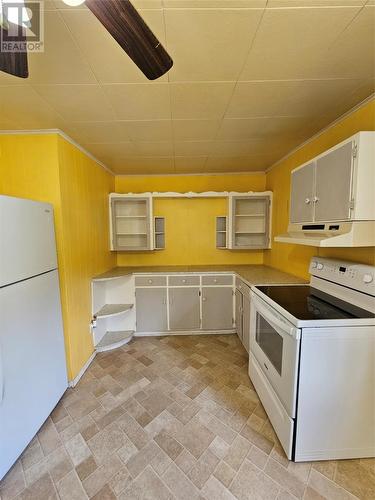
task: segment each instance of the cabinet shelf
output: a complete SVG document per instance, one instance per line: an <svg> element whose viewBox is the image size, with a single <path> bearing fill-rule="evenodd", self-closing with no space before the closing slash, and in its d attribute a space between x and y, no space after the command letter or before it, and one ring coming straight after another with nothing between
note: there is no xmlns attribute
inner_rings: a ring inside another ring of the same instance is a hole
<svg viewBox="0 0 375 500"><path fill-rule="evenodd" d="M140 215L117 215L114 217L119 218L131 218L142 219L146 219L147 217L148 216Z"/></svg>
<svg viewBox="0 0 375 500"><path fill-rule="evenodd" d="M125 313L126 312L132 308L133 308L134 304L105 304L101 309L94 314L94 316L98 319L100 319Z"/></svg>
<svg viewBox="0 0 375 500"><path fill-rule="evenodd" d="M124 232L120 233L116 233L117 236L147 236L147 233L142 232L131 232L127 233Z"/></svg>
<svg viewBox="0 0 375 500"><path fill-rule="evenodd" d="M236 214L235 217L249 217L249 218L253 217L257 218L261 217L265 217L265 214L263 213L259 214Z"/></svg>
<svg viewBox="0 0 375 500"><path fill-rule="evenodd" d="M134 330L123 330L121 331L108 331L103 337L100 341L95 347L97 352L101 352L111 350L122 346L128 343L132 338L134 334Z"/></svg>

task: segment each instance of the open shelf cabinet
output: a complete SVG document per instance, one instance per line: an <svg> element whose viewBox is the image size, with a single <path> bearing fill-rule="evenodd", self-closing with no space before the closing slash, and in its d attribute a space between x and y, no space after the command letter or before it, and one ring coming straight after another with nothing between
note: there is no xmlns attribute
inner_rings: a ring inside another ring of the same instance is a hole
<svg viewBox="0 0 375 500"><path fill-rule="evenodd" d="M126 251L152 250L154 245L153 239L152 214L152 201L151 196L145 195L140 196L111 194L110 197L110 208L111 250Z"/></svg>
<svg viewBox="0 0 375 500"><path fill-rule="evenodd" d="M229 195L229 243L228 247L231 249L243 250L254 249L263 249L270 248L270 234L271 224L270 219L272 199L272 193L268 192L264 193L256 193L249 195Z"/></svg>

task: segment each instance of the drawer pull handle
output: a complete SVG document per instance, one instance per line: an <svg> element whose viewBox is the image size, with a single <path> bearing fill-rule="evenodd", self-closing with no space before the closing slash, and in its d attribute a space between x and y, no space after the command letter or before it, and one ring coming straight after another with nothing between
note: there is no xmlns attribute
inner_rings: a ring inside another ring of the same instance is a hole
<svg viewBox="0 0 375 500"><path fill-rule="evenodd" d="M218 280L216 279L212 280L215 282L213 283L217 283Z"/></svg>
<svg viewBox="0 0 375 500"><path fill-rule="evenodd" d="M151 280L150 278L148 281L149 284L152 284L153 282L152 278Z"/></svg>
<svg viewBox="0 0 375 500"><path fill-rule="evenodd" d="M187 283L185 282L188 280L184 279L182 281L183 283Z"/></svg>

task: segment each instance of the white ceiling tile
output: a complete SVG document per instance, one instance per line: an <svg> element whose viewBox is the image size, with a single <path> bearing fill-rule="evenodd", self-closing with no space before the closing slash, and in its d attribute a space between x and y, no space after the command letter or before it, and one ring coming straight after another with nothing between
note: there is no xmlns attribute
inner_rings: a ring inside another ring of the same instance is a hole
<svg viewBox="0 0 375 500"><path fill-rule="evenodd" d="M159 174L164 174L175 173L174 161L174 157L147 158L130 157L118 159L118 157L110 163L110 165L114 172L119 175L124 174L134 175Z"/></svg>
<svg viewBox="0 0 375 500"><path fill-rule="evenodd" d="M319 75L323 75L332 78L368 78L375 77L375 6L363 8L360 12L345 30L340 35L328 49L323 58L316 62L314 72Z"/></svg>
<svg viewBox="0 0 375 500"><path fill-rule="evenodd" d="M114 113L108 99L102 90L99 85L35 85L33 88L49 105L65 119L71 122L84 121L105 121L114 119Z"/></svg>
<svg viewBox="0 0 375 500"><path fill-rule="evenodd" d="M315 78L324 76L318 72L317 65L326 54L329 47L351 21L359 11L360 7L350 7L336 8L325 8L266 9L259 29L239 80L288 79Z"/></svg>
<svg viewBox="0 0 375 500"><path fill-rule="evenodd" d="M301 83L297 81L263 81L261 82L239 82L236 87L225 117L228 118L245 118L261 116L291 116L296 113L290 113L289 103L293 101L296 91Z"/></svg>
<svg viewBox="0 0 375 500"><path fill-rule="evenodd" d="M217 157L209 157L206 162L205 167L205 172L219 173L220 172L240 172L263 171L273 163L273 158L268 156L252 157L248 156L240 157L233 156L235 157L227 157L223 158Z"/></svg>
<svg viewBox="0 0 375 500"><path fill-rule="evenodd" d="M165 14L167 41L167 47L174 61L174 65L169 74L170 81L195 81L199 80L212 81L221 81L236 80L243 65L262 14L263 9L239 9L227 10L215 9L211 10L197 9L183 10L175 9L166 10Z"/></svg>
<svg viewBox="0 0 375 500"><path fill-rule="evenodd" d="M153 82L145 84L124 84L104 85L102 86L109 99L116 114L117 120L138 120L169 119L171 115L170 106L169 88L167 84Z"/></svg>
<svg viewBox="0 0 375 500"><path fill-rule="evenodd" d="M122 128L130 138L131 140L138 141L171 141L173 136L172 131L172 125L171 120L143 120L139 121L125 121L119 122Z"/></svg>
<svg viewBox="0 0 375 500"><path fill-rule="evenodd" d="M319 7L342 6L363 6L367 0L268 0L267 8L276 8L285 7L289 8L296 7Z"/></svg>
<svg viewBox="0 0 375 500"><path fill-rule="evenodd" d="M218 119L222 117L225 111L234 88L235 84L232 82L216 82L214 83L178 83L170 84L172 115L172 119Z"/></svg>
<svg viewBox="0 0 375 500"><path fill-rule="evenodd" d="M62 15L70 30L74 38L87 59L97 79L102 83L115 83L148 82L148 81L141 71L134 63L114 39L89 10L71 10L63 10ZM160 8L159 10L148 10L140 12L145 21L158 38L161 43L165 46L163 12ZM164 76L157 81L167 81L167 76Z"/></svg>
<svg viewBox="0 0 375 500"><path fill-rule="evenodd" d="M88 143L84 145L86 149L102 161L108 164L112 163L116 158L119 159L126 158L130 156L135 155L134 143L125 141L120 143Z"/></svg>
<svg viewBox="0 0 375 500"><path fill-rule="evenodd" d="M134 147L134 151L136 156L145 157L160 157L173 156L174 152L173 147L173 143L165 141L161 142L156 141L154 142L133 142Z"/></svg>
<svg viewBox="0 0 375 500"><path fill-rule="evenodd" d="M216 135L221 122L220 120L172 120L172 123L174 138L175 141L186 141L205 140L209 140L213 139Z"/></svg>
<svg viewBox="0 0 375 500"><path fill-rule="evenodd" d="M208 155L211 151L213 146L213 141L178 141L174 143L175 156L204 156Z"/></svg>
<svg viewBox="0 0 375 500"><path fill-rule="evenodd" d="M95 79L89 65L83 57L72 38L70 33L62 19L58 11L46 11L44 14L44 23L45 29L44 52L38 53L32 52L28 54L29 68L29 83L35 83L53 84L56 83L95 83Z"/></svg>
<svg viewBox="0 0 375 500"><path fill-rule="evenodd" d="M316 130L312 121L306 117L259 117L244 119L223 119L216 139L225 140L247 140L253 138L266 138L271 136L286 137L292 136L305 137L311 136Z"/></svg>
<svg viewBox="0 0 375 500"><path fill-rule="evenodd" d="M183 9L188 8L227 8L263 8L266 6L267 0L163 0L164 6L166 8L179 8Z"/></svg>
<svg viewBox="0 0 375 500"><path fill-rule="evenodd" d="M63 125L63 119L29 86L11 86L7 87L1 87L0 92L0 116L2 120L14 122L26 129L52 128L61 128Z"/></svg>
<svg viewBox="0 0 375 500"><path fill-rule="evenodd" d="M180 174L184 173L188 174L195 173L199 173L203 172L207 158L206 156L202 156L198 157L194 156L193 157L187 156L175 156L175 172Z"/></svg>
<svg viewBox="0 0 375 500"><path fill-rule="evenodd" d="M77 142L86 143L119 143L131 140L121 125L121 122L111 121L105 121L103 122L76 122L73 124L69 123L68 129L64 130L67 134L72 136ZM79 141L76 137L80 137Z"/></svg>

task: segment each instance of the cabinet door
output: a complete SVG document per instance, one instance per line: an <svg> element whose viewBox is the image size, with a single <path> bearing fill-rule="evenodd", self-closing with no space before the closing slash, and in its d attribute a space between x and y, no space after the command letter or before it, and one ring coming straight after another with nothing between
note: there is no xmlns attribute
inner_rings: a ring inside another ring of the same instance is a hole
<svg viewBox="0 0 375 500"><path fill-rule="evenodd" d="M321 221L348 220L350 217L351 185L353 152L353 147L352 142L349 142L318 159L316 166L316 192L315 215L315 221Z"/></svg>
<svg viewBox="0 0 375 500"><path fill-rule="evenodd" d="M225 330L233 328L233 295L232 288L228 287L204 287L202 290L202 328L206 330Z"/></svg>
<svg viewBox="0 0 375 500"><path fill-rule="evenodd" d="M199 287L188 287L184 288L169 288L169 324L170 330L194 330L200 328L200 304Z"/></svg>
<svg viewBox="0 0 375 500"><path fill-rule="evenodd" d="M249 344L250 338L250 316L251 300L249 296L245 295L243 297L243 337L242 341L244 346L248 353L250 348Z"/></svg>
<svg viewBox="0 0 375 500"><path fill-rule="evenodd" d="M136 318L137 326L136 328L137 332L150 332L167 331L168 328L167 323L167 288L136 288Z"/></svg>
<svg viewBox="0 0 375 500"><path fill-rule="evenodd" d="M243 307L243 296L241 292L237 289L235 293L236 315L236 324L237 334L241 341L243 341L243 313L242 315Z"/></svg>
<svg viewBox="0 0 375 500"><path fill-rule="evenodd" d="M291 173L291 189L290 212L290 223L307 222L313 222L313 201L314 175L315 163L311 162L305 166Z"/></svg>

